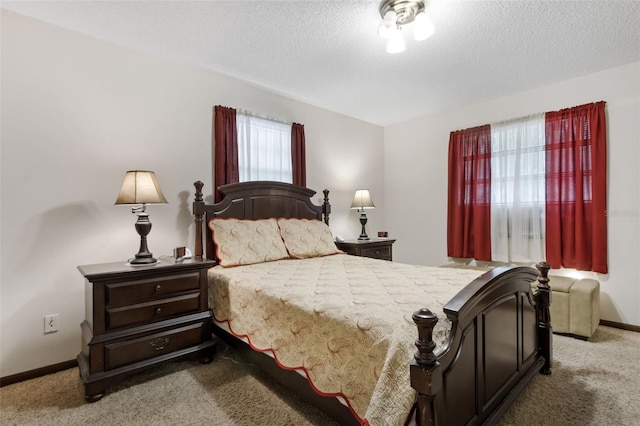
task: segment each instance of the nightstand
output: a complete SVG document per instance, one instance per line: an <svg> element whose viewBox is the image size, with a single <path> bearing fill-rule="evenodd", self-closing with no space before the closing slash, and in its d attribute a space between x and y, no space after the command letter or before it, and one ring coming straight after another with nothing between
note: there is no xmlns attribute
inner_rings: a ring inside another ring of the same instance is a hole
<svg viewBox="0 0 640 426"><path fill-rule="evenodd" d="M210 362L215 352L215 344L212 338L211 320L212 314L208 307L207 282L207 269L215 265L214 261L186 260L180 263L163 259L156 264L141 266L130 266L125 261L110 263L78 266L79 270L85 278L85 321L81 323L82 337L82 351L77 358L80 374L85 386L85 399L90 402L101 400L110 385L136 372L170 361L189 356L199 357L202 362Z"/></svg>
<svg viewBox="0 0 640 426"><path fill-rule="evenodd" d="M392 262L392 246L396 239L375 239L373 238L369 240L347 240L334 243L341 250L351 255L387 260Z"/></svg>

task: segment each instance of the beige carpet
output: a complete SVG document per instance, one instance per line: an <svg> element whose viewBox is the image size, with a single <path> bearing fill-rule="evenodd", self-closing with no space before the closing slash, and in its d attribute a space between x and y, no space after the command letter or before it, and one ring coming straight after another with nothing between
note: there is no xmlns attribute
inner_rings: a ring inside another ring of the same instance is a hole
<svg viewBox="0 0 640 426"><path fill-rule="evenodd" d="M83 387L76 368L29 381L0 388L0 425L223 425L330 425L334 424L320 413L272 382L254 367L235 361L238 356L230 350L222 350L214 362L207 365L189 361L173 363L136 376L109 391L101 401L93 404L84 403ZM554 335L555 356L552 376L537 376L502 419L500 425L551 425L555 426L594 425L627 425L640 424L640 334L601 326L590 342Z"/></svg>

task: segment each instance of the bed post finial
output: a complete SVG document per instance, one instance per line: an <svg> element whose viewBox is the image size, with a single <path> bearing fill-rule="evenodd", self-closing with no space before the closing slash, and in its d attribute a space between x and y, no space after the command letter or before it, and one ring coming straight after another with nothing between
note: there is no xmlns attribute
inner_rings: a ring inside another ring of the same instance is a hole
<svg viewBox="0 0 640 426"><path fill-rule="evenodd" d="M434 352L436 345L432 338L433 330L438 320L437 316L427 309L423 308L413 314L412 318L418 329L418 338L415 343L418 350L414 356L414 361L410 366L410 373L411 385L418 393L417 400L416 423L420 426L436 426L442 423L438 420L438 414L436 410L435 397L442 387L442 372L436 356Z"/></svg>
<svg viewBox="0 0 640 426"><path fill-rule="evenodd" d="M550 314L551 294L552 294L549 282L548 274L551 267L547 262L539 262L536 266L540 274L538 278L537 291L535 295L536 301L537 323L539 342L539 348L540 354L545 358L545 363L541 370L541 374L551 374L552 354L552 328Z"/></svg>
<svg viewBox="0 0 640 426"><path fill-rule="evenodd" d="M204 183L201 181L196 181L194 184L196 190L195 195L195 200L193 203L193 213L195 217L195 240L194 257L197 259L203 259L203 242L202 227L204 212L204 204L202 190Z"/></svg>
<svg viewBox="0 0 640 426"><path fill-rule="evenodd" d="M423 308L415 312L412 316L413 320L417 327L419 336L415 343L418 350L414 357L417 363L424 366L432 366L436 361L436 357L433 351L436 347L436 345L432 338L433 329L439 319L429 309Z"/></svg>
<svg viewBox="0 0 640 426"><path fill-rule="evenodd" d="M203 196L202 189L204 185L205 184L201 181L197 181L193 183L196 189L195 198L196 201L201 201L203 200Z"/></svg>
<svg viewBox="0 0 640 426"><path fill-rule="evenodd" d="M324 199L322 207L323 218L326 225L329 225L329 215L331 212L331 206L329 202L328 193L329 195L329 190L327 189L323 189Z"/></svg>

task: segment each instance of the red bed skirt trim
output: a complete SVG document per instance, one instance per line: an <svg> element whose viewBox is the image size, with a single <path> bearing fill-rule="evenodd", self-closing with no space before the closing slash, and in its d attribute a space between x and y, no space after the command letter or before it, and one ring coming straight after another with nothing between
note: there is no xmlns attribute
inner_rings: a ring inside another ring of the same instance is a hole
<svg viewBox="0 0 640 426"><path fill-rule="evenodd" d="M348 398L342 393L326 393L321 391L315 386L310 377L308 372L305 367L290 367L283 364L279 361L275 352L272 348L261 349L255 346L248 335L234 332L229 321L227 320L221 321L216 318L214 313L214 320L219 323L226 323L231 334L240 339L246 339L250 347L254 350L260 352L271 352L276 363L279 367L285 370L300 370L304 371L305 376L313 391L322 396L327 397L341 397L346 402L347 406L354 417L362 426L369 426L368 420L360 417L354 410Z"/></svg>

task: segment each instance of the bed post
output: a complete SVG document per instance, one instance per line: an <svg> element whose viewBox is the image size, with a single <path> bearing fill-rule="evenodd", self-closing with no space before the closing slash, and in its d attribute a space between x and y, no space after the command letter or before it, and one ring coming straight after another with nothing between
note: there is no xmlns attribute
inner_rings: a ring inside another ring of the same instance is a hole
<svg viewBox="0 0 640 426"><path fill-rule="evenodd" d="M204 204L202 190L204 183L200 181L196 181L194 185L196 189L195 196L195 200L193 203L193 213L195 217L195 244L194 253L195 259L203 259L203 241L202 228L204 212Z"/></svg>
<svg viewBox="0 0 640 426"><path fill-rule="evenodd" d="M326 225L329 225L329 215L331 212L331 206L329 202L328 193L329 195L329 190L324 188L323 192L324 196L324 201L322 207L323 218Z"/></svg>
<svg viewBox="0 0 640 426"><path fill-rule="evenodd" d="M550 316L551 290L549 283L548 273L550 269L550 265L546 262L539 262L536 267L540 273L538 280L537 291L535 295L536 301L537 324L539 347L540 355L544 357L545 363L540 371L543 374L551 374L552 354L552 329Z"/></svg>
<svg viewBox="0 0 640 426"><path fill-rule="evenodd" d="M410 372L411 386L418 392L417 399L416 424L420 426L436 426L441 423L438 418L435 399L436 395L442 388L442 372L434 352L436 345L432 338L433 329L438 320L437 316L427 309L423 308L415 312L412 317L418 329L418 338L415 343L418 350L414 356L414 360L410 366Z"/></svg>

